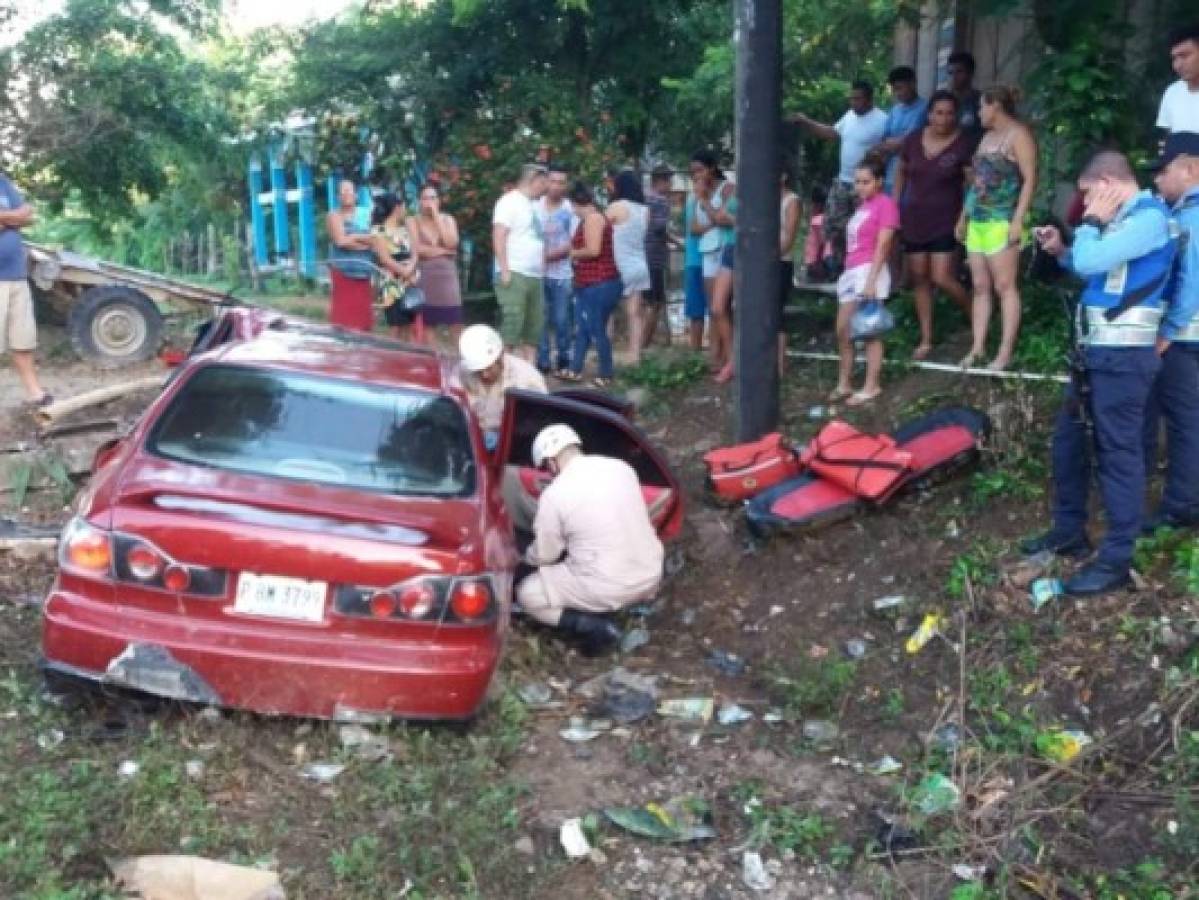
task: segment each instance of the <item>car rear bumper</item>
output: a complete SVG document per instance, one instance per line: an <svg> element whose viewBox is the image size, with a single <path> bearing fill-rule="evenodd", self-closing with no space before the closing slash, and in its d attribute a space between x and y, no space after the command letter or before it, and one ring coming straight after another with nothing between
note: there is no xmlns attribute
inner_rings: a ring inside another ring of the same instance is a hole
<svg viewBox="0 0 1199 900"><path fill-rule="evenodd" d="M340 719L399 717L419 719L467 719L482 705L501 653L502 639L497 629L479 633L478 640L383 640L368 637L335 635L323 630L280 629L275 623L228 621L210 622L123 606L56 589L49 595L43 609L43 656L46 669L76 677L182 700L240 708L261 713Z"/></svg>

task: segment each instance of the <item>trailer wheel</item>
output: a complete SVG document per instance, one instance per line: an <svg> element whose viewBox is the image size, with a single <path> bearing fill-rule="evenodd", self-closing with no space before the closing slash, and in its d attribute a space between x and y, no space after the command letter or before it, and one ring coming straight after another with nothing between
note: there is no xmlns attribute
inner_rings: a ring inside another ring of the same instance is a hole
<svg viewBox="0 0 1199 900"><path fill-rule="evenodd" d="M161 343L164 323L161 313L146 295L135 289L116 285L105 285L88 288L71 307L67 329L72 346L81 357L105 367L113 367L144 361L155 355Z"/></svg>

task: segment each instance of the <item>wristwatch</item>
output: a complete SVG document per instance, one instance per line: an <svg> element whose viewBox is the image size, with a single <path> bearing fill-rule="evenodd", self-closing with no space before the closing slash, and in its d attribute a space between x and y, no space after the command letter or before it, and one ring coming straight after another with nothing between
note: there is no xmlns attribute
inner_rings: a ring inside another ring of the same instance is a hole
<svg viewBox="0 0 1199 900"><path fill-rule="evenodd" d="M1085 215L1080 222L1080 226L1089 225L1101 230L1104 226L1104 224L1096 215Z"/></svg>

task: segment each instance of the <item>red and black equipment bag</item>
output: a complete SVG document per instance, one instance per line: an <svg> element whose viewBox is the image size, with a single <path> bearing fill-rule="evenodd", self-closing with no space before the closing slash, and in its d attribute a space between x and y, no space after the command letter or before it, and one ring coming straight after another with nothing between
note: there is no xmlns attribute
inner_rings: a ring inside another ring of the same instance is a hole
<svg viewBox="0 0 1199 900"><path fill-rule="evenodd" d="M802 468L798 455L785 437L778 433L771 433L757 441L709 451L704 457L708 472L707 479L708 487L717 498L730 502L738 502L749 498L798 474Z"/></svg>
<svg viewBox="0 0 1199 900"><path fill-rule="evenodd" d="M825 480L840 486L863 499L875 502L884 502L899 488L912 470L912 454L898 447L895 440L889 435L873 435L862 432L845 422L836 419L828 423L811 441L801 456L803 466Z"/></svg>

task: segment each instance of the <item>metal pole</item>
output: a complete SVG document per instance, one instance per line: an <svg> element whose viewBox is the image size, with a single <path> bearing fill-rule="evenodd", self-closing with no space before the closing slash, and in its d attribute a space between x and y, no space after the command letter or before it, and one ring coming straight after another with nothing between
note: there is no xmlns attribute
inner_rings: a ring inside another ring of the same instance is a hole
<svg viewBox="0 0 1199 900"><path fill-rule="evenodd" d="M779 421L779 390L777 346L781 312L778 305L780 185L779 144L781 125L781 0L736 0L736 110L737 240L735 262L735 296L736 440L748 442L777 429Z"/></svg>

